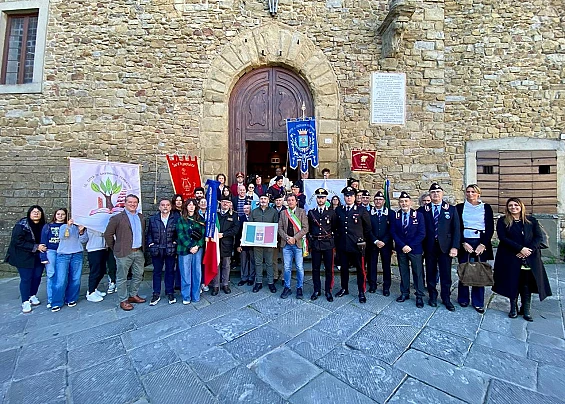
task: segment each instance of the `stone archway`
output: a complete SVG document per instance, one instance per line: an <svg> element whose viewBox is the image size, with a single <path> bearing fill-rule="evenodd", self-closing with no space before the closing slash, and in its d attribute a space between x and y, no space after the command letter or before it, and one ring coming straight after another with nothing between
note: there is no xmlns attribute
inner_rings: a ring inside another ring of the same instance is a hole
<svg viewBox="0 0 565 404"><path fill-rule="evenodd" d="M209 178L220 172L228 172L228 108L230 93L238 79L245 73L257 67L283 65L292 69L302 76L309 85L314 101L314 107L318 129L320 169L327 166L334 172L338 172L339 116L339 99L337 79L331 65L321 50L306 36L290 27L277 23L270 23L261 27L242 33L223 48L220 54L213 60L203 87L203 109L200 127L202 175Z"/></svg>

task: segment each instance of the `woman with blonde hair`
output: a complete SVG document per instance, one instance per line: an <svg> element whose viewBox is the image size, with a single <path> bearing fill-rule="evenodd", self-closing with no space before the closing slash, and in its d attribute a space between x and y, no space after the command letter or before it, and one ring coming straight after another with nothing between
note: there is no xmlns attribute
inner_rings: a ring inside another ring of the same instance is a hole
<svg viewBox="0 0 565 404"><path fill-rule="evenodd" d="M506 214L498 219L496 229L500 242L495 258L493 291L510 299L510 307L509 318L516 318L518 314L517 307L517 298L520 293L524 320L533 321L531 314L531 293L538 293L541 301L552 295L547 275L541 257L541 251L540 247L543 240L543 233L539 223L534 217L526 215L524 203L518 198L509 198L506 203Z"/></svg>

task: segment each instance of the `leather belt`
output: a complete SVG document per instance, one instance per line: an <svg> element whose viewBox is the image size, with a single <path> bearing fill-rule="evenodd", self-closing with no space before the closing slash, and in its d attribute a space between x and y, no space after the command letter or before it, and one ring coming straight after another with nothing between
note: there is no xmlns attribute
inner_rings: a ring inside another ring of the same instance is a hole
<svg viewBox="0 0 565 404"><path fill-rule="evenodd" d="M141 248L132 248L132 252L142 251L141 250Z"/></svg>

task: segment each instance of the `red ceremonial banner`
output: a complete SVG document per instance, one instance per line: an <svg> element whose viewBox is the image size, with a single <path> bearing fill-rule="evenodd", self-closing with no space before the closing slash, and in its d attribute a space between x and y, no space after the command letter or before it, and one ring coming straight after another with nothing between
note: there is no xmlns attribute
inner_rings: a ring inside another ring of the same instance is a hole
<svg viewBox="0 0 565 404"><path fill-rule="evenodd" d="M183 199L192 198L194 197L194 189L201 186L201 181L198 166L198 160L197 156L190 156L166 155L170 174L175 194L181 194Z"/></svg>
<svg viewBox="0 0 565 404"><path fill-rule="evenodd" d="M376 151L362 150L352 150L351 163L351 171L363 172L367 172L374 173L375 171Z"/></svg>

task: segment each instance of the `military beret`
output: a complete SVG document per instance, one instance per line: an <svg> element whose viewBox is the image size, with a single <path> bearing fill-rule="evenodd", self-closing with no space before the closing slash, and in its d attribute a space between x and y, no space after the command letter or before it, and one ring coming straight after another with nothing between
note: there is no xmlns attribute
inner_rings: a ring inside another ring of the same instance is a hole
<svg viewBox="0 0 565 404"><path fill-rule="evenodd" d="M400 194L399 199L406 198L411 199L410 195L407 192L403 191Z"/></svg>
<svg viewBox="0 0 565 404"><path fill-rule="evenodd" d="M341 192L344 196L351 196L356 194L356 190L350 186L346 186L348 187L343 188Z"/></svg>
<svg viewBox="0 0 565 404"><path fill-rule="evenodd" d="M267 192L268 193L266 193L262 195L258 197L260 198L265 197L269 199L271 199L272 195L271 194Z"/></svg>
<svg viewBox="0 0 565 404"><path fill-rule="evenodd" d="M382 191L377 191L375 195L374 194L374 198L380 197L378 198L384 198L384 195Z"/></svg>
<svg viewBox="0 0 565 404"><path fill-rule="evenodd" d="M226 195L222 195L220 199L222 201L230 201L231 203L231 197Z"/></svg>
<svg viewBox="0 0 565 404"><path fill-rule="evenodd" d="M278 175L280 176L276 176L274 179L275 182L281 180L285 179L283 178L285 177Z"/></svg>
<svg viewBox="0 0 565 404"><path fill-rule="evenodd" d="M362 196L370 196L370 194L368 190L362 190L360 191L361 195Z"/></svg>
<svg viewBox="0 0 565 404"><path fill-rule="evenodd" d="M429 191L438 190L442 190L443 192L443 188L437 183L434 183L430 186Z"/></svg>
<svg viewBox="0 0 565 404"><path fill-rule="evenodd" d="M327 190L323 188L318 188L317 190L316 188L315 195L318 197L327 197L329 194Z"/></svg>
<svg viewBox="0 0 565 404"><path fill-rule="evenodd" d="M300 188L300 186L298 184L294 183L293 184L291 187L292 188Z"/></svg>
<svg viewBox="0 0 565 404"><path fill-rule="evenodd" d="M347 182L349 187L350 186L351 186L352 183L357 182L358 184L359 180L358 179L351 177L349 177Z"/></svg>

